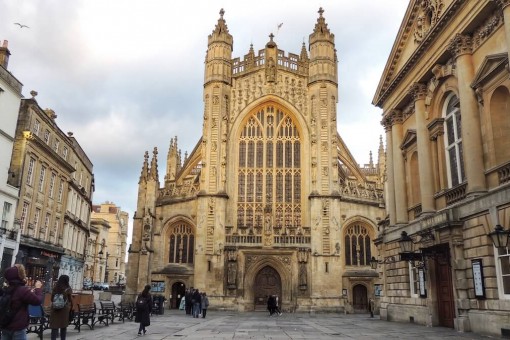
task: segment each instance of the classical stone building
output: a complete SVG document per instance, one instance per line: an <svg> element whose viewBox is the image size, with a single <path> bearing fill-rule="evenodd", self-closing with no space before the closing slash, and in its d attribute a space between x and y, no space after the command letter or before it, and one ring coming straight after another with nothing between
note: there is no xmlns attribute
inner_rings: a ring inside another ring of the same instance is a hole
<svg viewBox="0 0 510 340"><path fill-rule="evenodd" d="M389 218L382 225L376 243L381 255L379 259L384 293L381 299L381 319L404 321L497 335L507 328L510 314L509 253L507 246L496 248L490 236L498 225L505 227L499 231L507 240L510 223L510 87L508 54L510 45L510 1L411 0L372 103L384 109L382 123L386 130L387 152L387 189L386 202ZM399 247L409 240L414 248L405 251Z"/></svg>
<svg viewBox="0 0 510 340"><path fill-rule="evenodd" d="M20 102L22 95L22 84L16 77L7 70L10 53L8 47L8 42L4 40L0 48L0 129L0 208L1 214L0 237L0 277L3 277L3 270L13 264L18 249L20 236L19 229L19 220L14 219L18 201L19 190L20 189L8 183L8 177L12 176L12 172L8 171L14 143L14 139L19 110Z"/></svg>
<svg viewBox="0 0 510 340"><path fill-rule="evenodd" d="M126 293L133 294L151 282L154 291L165 295L173 307L177 306L185 288L194 287L208 293L212 307L243 311L265 307L267 294L278 294L284 310L353 310L366 311L369 297L373 295L378 276L370 267L378 221L385 218L382 189L383 146L379 146L379 162L362 168L355 161L337 131L337 106L338 96L337 57L334 39L321 10L309 38L308 52L304 43L298 55L279 50L272 34L264 48L256 52L252 45L243 60L232 57L233 38L227 27L222 9L216 26L208 39L204 85L204 115L201 137L193 151L182 159L176 138L171 141L167 156L165 176L161 185L158 175L157 149L151 159L146 152L139 184L138 202L129 254Z"/></svg>
<svg viewBox="0 0 510 340"><path fill-rule="evenodd" d="M90 278L97 274L93 281L106 282L112 285L121 284L125 284L125 262L127 241L128 213L121 210L121 208L110 202L106 202L98 205L93 205L92 210L91 225L99 231L95 238L92 233L89 239L89 245L88 258L93 263L88 263L88 269L87 273ZM91 270L93 265L97 266L98 262L101 262L96 270ZM93 261L94 256L100 261Z"/></svg>
<svg viewBox="0 0 510 340"><path fill-rule="evenodd" d="M71 284L74 289L80 289L82 284L85 248L88 237L92 194L94 190L92 164L71 133L64 134L55 121L57 116L53 110L41 108L35 98L37 92L31 91L32 98L22 99L17 123L8 181L10 185L20 189L19 202L15 216L20 222L21 234L18 261L25 265L30 284L36 279L44 280L49 284L61 274L68 274L71 279Z"/></svg>

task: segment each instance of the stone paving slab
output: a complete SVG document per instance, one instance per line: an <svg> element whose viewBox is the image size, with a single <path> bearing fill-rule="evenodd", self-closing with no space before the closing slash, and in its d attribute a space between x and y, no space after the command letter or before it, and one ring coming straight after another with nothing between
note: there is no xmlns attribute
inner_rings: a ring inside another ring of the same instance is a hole
<svg viewBox="0 0 510 340"><path fill-rule="evenodd" d="M123 323L116 322L111 326L97 325L93 331L86 327L79 333L72 326L68 328L67 339L71 340L104 339L127 339L152 340L185 339L190 340L197 339L269 339L273 340L294 339L311 339L315 340L336 339L364 340L369 339L404 339L423 340L492 339L496 338L470 333L459 333L452 329L440 327L428 327L407 323L389 322L359 314L318 314L312 315L304 313L286 314L276 317L270 317L264 312L249 312L243 313L208 311L207 318L193 318L178 310L165 310L165 314L152 316L151 323L145 336L137 336L138 324L130 321ZM50 330L45 330L43 339L50 339ZM37 335L29 333L28 340L38 340Z"/></svg>

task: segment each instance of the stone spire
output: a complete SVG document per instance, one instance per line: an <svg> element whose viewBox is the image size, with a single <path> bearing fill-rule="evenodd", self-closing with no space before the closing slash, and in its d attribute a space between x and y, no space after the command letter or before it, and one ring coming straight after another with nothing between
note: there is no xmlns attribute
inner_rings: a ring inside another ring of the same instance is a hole
<svg viewBox="0 0 510 340"><path fill-rule="evenodd" d="M303 42L300 54L300 61L304 62L309 60L305 42Z"/></svg>
<svg viewBox="0 0 510 340"><path fill-rule="evenodd" d="M153 151L153 155L149 172L150 178L156 181L159 181L158 169L157 158L158 150L157 152L157 147L154 147Z"/></svg>
<svg viewBox="0 0 510 340"><path fill-rule="evenodd" d="M374 167L373 158L372 151L370 151L369 154L369 164L370 168L373 168Z"/></svg>
<svg viewBox="0 0 510 340"><path fill-rule="evenodd" d="M381 183L383 183L386 169L386 153L384 147L382 135L380 135L380 140L378 152L378 164L379 176Z"/></svg>
<svg viewBox="0 0 510 340"><path fill-rule="evenodd" d="M171 138L170 143L170 144L167 156L167 171L165 177L165 181L170 181L175 180L177 172L178 172L178 163L177 140L177 136L174 137L176 138Z"/></svg>
<svg viewBox="0 0 510 340"><path fill-rule="evenodd" d="M248 53L245 58L246 62L246 67L247 69L251 69L254 65L255 53L254 54L253 44L250 44L250 48Z"/></svg>
<svg viewBox="0 0 510 340"><path fill-rule="evenodd" d="M225 13L225 12L222 7L219 13L220 17L213 31L210 36L209 34L208 41L209 45L212 43L216 41L216 42L221 41L226 43L233 47L233 39L229 32L227 27L226 22L223 17Z"/></svg>
<svg viewBox="0 0 510 340"><path fill-rule="evenodd" d="M143 164L140 178L139 183L146 182L148 178L149 169L148 168L148 162L149 156L148 151L145 151Z"/></svg>
<svg viewBox="0 0 510 340"><path fill-rule="evenodd" d="M318 41L328 41L332 43L334 42L334 34L332 34L326 24L325 19L323 16L324 11L321 6L318 12L319 13L319 17L315 26L313 32L310 36L310 44L311 44Z"/></svg>

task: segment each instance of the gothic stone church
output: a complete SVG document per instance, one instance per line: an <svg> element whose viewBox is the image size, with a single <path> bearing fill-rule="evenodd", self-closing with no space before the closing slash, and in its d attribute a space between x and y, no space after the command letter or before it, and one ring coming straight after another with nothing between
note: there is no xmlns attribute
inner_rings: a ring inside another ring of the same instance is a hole
<svg viewBox="0 0 510 340"><path fill-rule="evenodd" d="M376 249L373 243L379 222L385 218L382 178L385 162L383 143L379 145L378 162L359 167L337 131L338 73L334 39L321 10L309 39L308 52L304 43L299 54L286 54L277 47L272 34L264 48L255 53L252 45L243 59L232 57L233 39L226 24L223 11L208 41L204 85L204 113L202 135L193 151L182 159L176 138L171 140L167 157L165 181L160 183L156 148L151 159L146 152L141 175L128 265L127 296L141 290L146 283L153 284L153 293L164 295L175 309L186 288L194 287L208 294L212 309L246 311L264 308L268 294L277 294L284 311L365 311L379 279L369 262Z"/></svg>

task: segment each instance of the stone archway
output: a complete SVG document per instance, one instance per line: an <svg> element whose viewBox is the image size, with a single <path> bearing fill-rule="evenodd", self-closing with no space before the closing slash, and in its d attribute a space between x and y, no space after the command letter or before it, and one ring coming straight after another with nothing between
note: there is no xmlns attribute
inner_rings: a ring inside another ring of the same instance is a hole
<svg viewBox="0 0 510 340"><path fill-rule="evenodd" d="M171 292L170 305L170 309L178 309L179 307L181 298L183 298L185 294L185 291L186 287L184 283L180 282L176 282L172 285Z"/></svg>
<svg viewBox="0 0 510 340"><path fill-rule="evenodd" d="M256 275L254 281L253 288L254 304L256 310L265 310L267 307L267 299L268 295L277 295L280 301L283 301L282 292L282 285L281 278L279 274L273 267L269 266L264 266Z"/></svg>

